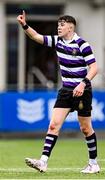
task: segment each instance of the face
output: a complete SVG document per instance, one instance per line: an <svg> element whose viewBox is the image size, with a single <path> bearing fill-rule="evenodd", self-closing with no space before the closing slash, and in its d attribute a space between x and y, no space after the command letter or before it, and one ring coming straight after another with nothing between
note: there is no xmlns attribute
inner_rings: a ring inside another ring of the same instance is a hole
<svg viewBox="0 0 105 180"><path fill-rule="evenodd" d="M71 36L74 31L74 27L75 28L73 23L67 22L63 20L60 22L58 22L58 36L64 38L66 38L70 36L70 34Z"/></svg>

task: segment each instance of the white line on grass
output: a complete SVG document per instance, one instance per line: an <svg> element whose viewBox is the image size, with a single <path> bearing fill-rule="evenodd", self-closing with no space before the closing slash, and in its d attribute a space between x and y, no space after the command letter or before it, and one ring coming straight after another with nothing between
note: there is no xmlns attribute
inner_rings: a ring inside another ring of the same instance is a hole
<svg viewBox="0 0 105 180"><path fill-rule="evenodd" d="M0 171L3 172L24 172L22 173L28 172L32 172L36 169L30 168L0 168ZM83 168L73 167L75 168L66 167L64 168L48 168L47 172L60 172L67 171L80 172L80 170ZM101 171L105 171L105 168L101 168Z"/></svg>
<svg viewBox="0 0 105 180"><path fill-rule="evenodd" d="M35 171L35 169L31 168L0 168L0 172L3 173L29 173L27 172L31 173ZM60 168L61 167L57 168L48 168L47 172L63 172L61 173L65 172L69 172L68 171L80 173L80 170L83 168L76 167L72 168L68 167ZM105 168L101 168L101 171L105 171ZM70 179L68 180L77 180L77 179L68 178ZM65 179L56 179L57 180L67 180ZM79 180L87 180L82 178L83 179L78 178L80 179ZM89 178L89 180L93 180L94 179ZM37 179L43 180L45 179L41 179L39 178ZM51 177L50 180L55 180L55 179L51 179ZM2 179L5 180L10 180L8 179ZM15 180L19 180L17 179L12 179ZM49 180L49 178L47 178L48 180ZM23 179L26 180L28 179ZM104 179L99 179L102 180Z"/></svg>
<svg viewBox="0 0 105 180"><path fill-rule="evenodd" d="M31 172L36 169L30 168L0 168L0 171L9 172ZM46 170L52 172L56 171L60 172L61 171L78 171L81 169L79 168L71 168L67 167L65 168L49 168Z"/></svg>

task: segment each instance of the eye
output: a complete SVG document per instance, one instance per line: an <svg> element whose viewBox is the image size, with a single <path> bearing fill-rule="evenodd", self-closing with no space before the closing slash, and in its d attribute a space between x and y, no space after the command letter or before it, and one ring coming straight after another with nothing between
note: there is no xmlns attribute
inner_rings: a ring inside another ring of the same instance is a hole
<svg viewBox="0 0 105 180"><path fill-rule="evenodd" d="M61 26L64 26L66 24L63 22L62 21Z"/></svg>

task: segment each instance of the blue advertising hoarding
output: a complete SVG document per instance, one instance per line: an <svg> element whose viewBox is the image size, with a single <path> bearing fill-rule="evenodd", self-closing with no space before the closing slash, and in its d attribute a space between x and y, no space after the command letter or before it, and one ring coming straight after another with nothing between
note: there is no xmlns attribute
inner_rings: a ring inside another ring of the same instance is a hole
<svg viewBox="0 0 105 180"><path fill-rule="evenodd" d="M57 93L56 91L36 91L32 92L22 92L24 93L15 92L1 93L0 96L0 130L3 131L32 131L47 130L49 122L51 118L52 110L56 99ZM105 129L105 92L103 91L94 91L93 94L93 101L92 120L94 128L99 129ZM62 129L66 130L73 129L79 130L79 125L76 112L74 112L69 114L64 123Z"/></svg>

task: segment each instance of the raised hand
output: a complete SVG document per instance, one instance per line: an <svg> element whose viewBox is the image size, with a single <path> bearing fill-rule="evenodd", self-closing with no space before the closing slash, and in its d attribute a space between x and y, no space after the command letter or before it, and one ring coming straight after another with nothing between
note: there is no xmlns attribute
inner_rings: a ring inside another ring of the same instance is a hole
<svg viewBox="0 0 105 180"><path fill-rule="evenodd" d="M26 25L26 15L24 10L23 9L23 14L18 16L17 19L19 23L23 26Z"/></svg>

